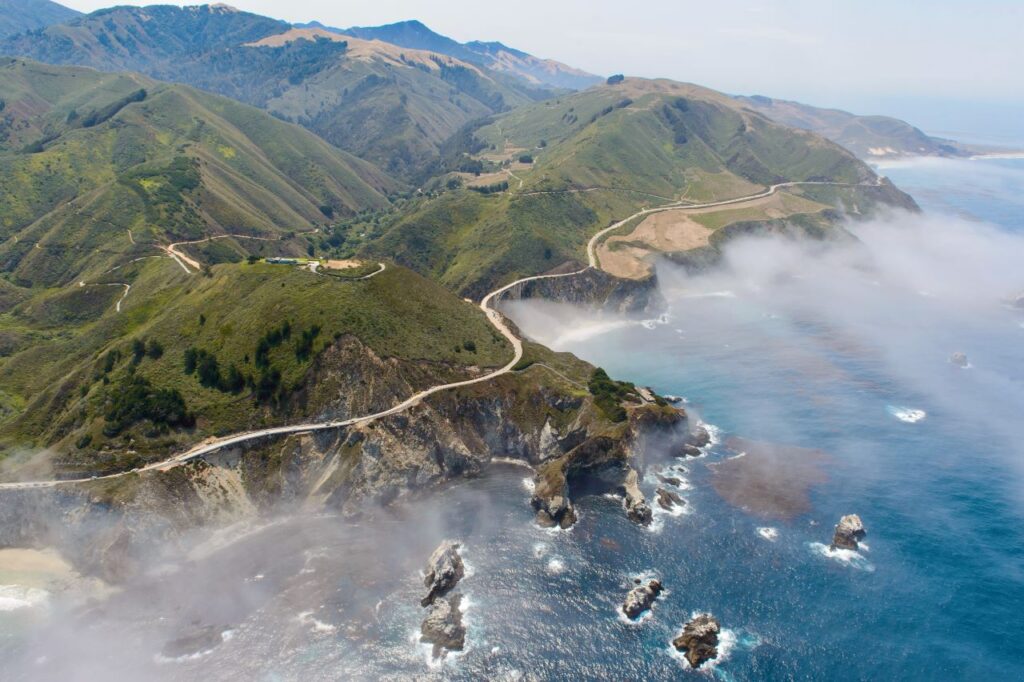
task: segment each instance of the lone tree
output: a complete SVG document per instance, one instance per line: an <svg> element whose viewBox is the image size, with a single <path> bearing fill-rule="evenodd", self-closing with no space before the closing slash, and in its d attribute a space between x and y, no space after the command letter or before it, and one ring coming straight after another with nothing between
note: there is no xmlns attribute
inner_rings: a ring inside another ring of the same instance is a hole
<svg viewBox="0 0 1024 682"><path fill-rule="evenodd" d="M623 81L625 76L622 74L616 74L607 78L607 85L614 85Z"/></svg>

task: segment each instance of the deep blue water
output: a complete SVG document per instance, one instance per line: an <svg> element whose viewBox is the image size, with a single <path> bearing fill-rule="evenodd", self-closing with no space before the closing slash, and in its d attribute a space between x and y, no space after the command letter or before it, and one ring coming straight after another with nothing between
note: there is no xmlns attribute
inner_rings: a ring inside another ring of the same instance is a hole
<svg viewBox="0 0 1024 682"><path fill-rule="evenodd" d="M822 450L827 480L809 489L810 508L789 519L767 517L727 502L714 490L712 464L735 454L718 445L705 457L679 462L664 452L651 452L647 463L684 477L685 515L659 514L654 529L643 529L627 521L618 500L597 496L579 498L580 522L569 532L545 531L532 524L526 469L505 466L354 527L331 515L282 521L217 552L165 567L93 612L66 611L56 599L37 622L0 641L0 655L17 663L4 668L10 679L87 680L187 679L262 680L409 679L702 679L669 653L669 641L694 611L710 610L721 620L730 644L717 665L704 673L727 680L1022 679L1024 663L1024 313L1007 307L1002 298L1024 289L1020 232L1022 162L957 162L938 170L926 164L884 169L919 199L927 215L862 229L871 264L810 254L790 245L754 244L733 254L734 273L693 279L665 267L659 273L669 312L660 320L640 320L540 303L516 304L509 311L528 334L604 367L614 376L687 398L690 414L716 426L721 440L730 435ZM432 666L414 636L421 619L419 571L432 548L444 537L460 538L471 572L463 582L470 633L467 653ZM194 660L163 661L160 646L192 622L222 626L230 635L221 646ZM668 589L649 620L627 624L615 615L634 575L657 574ZM823 551L835 522L845 513L859 513L868 528L867 547L857 554L831 556ZM953 351L967 352L972 367L962 370L947 360ZM917 423L898 419L909 409L927 414ZM941 189L982 187L947 197ZM778 533L772 541L757 532L769 526Z"/></svg>

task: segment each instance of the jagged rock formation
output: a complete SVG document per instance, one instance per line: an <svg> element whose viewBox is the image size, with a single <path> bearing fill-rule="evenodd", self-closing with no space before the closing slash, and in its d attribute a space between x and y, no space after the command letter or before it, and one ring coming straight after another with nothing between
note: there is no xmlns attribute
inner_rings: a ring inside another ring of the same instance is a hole
<svg viewBox="0 0 1024 682"><path fill-rule="evenodd" d="M464 648L466 633L466 628L462 621L462 616L460 608L462 595L457 593L434 601L427 615L421 625L421 641L432 644L433 648L432 654L435 659L441 657L448 651L460 651Z"/></svg>
<svg viewBox="0 0 1024 682"><path fill-rule="evenodd" d="M834 550L838 548L856 550L859 548L859 541L863 539L866 535L866 530L859 516L855 514L843 516L840 521L835 527L834 535L831 547Z"/></svg>
<svg viewBox="0 0 1024 682"><path fill-rule="evenodd" d="M604 434L586 439L561 456L542 462L537 468L532 505L537 512L537 520L540 525L549 527L556 525L564 528L572 525L576 518L569 492L569 481L588 477L609 478L616 480L613 488L625 496L625 507L630 518L639 523L649 523L652 515L643 494L637 486L638 475L629 462L639 458L650 440L671 444L684 438L687 431L687 417L684 411L670 407L648 404L629 408L628 420L620 426L617 433Z"/></svg>
<svg viewBox="0 0 1024 682"><path fill-rule="evenodd" d="M685 504L685 502L677 493L660 488L656 489L657 502L659 506L669 512L677 506L681 506Z"/></svg>
<svg viewBox="0 0 1024 682"><path fill-rule="evenodd" d="M709 613L704 613L696 616L685 624L682 633L671 642L677 651L683 652L687 660L694 669L698 668L706 661L717 657L718 636L720 632L720 625L717 619Z"/></svg>
<svg viewBox="0 0 1024 682"><path fill-rule="evenodd" d="M465 574L464 564L458 551L461 545L457 542L450 540L446 540L434 551L429 559L424 578L424 585L429 589L426 595L421 601L421 605L425 607L434 603L436 599L445 595L453 589Z"/></svg>
<svg viewBox="0 0 1024 682"><path fill-rule="evenodd" d="M630 467L626 473L623 484L624 504L628 518L632 521L641 525L649 525L653 519L653 513L638 485L638 473Z"/></svg>
<svg viewBox="0 0 1024 682"><path fill-rule="evenodd" d="M645 584L639 584L628 593L622 607L623 613L629 618L634 619L640 616L644 612L649 610L661 592L663 588L659 580L655 579L651 579ZM641 583L641 579L636 579L635 583Z"/></svg>

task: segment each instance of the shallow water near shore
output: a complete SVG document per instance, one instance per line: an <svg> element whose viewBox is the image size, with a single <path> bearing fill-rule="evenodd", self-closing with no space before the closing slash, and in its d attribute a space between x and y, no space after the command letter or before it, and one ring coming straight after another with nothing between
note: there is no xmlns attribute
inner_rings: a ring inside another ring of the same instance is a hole
<svg viewBox="0 0 1024 682"><path fill-rule="evenodd" d="M773 243L736 253L739 274L691 279L667 267L659 273L669 309L661 318L637 319L536 302L507 308L526 334L602 366L613 376L687 398L686 409L722 432L708 455L685 461L650 452L650 465L677 479L684 513L662 512L646 530L629 522L616 498L596 494L578 500L580 522L568 532L535 527L523 468L498 463L482 479L467 480L354 525L329 514L282 519L256 532L239 532L181 562L164 565L92 607L73 606L57 592L40 604L0 613L0 650L5 680L127 680L650 679L700 678L668 645L695 611L712 611L724 627L720 659L701 673L723 680L784 679L1015 679L1024 676L1024 447L1024 312L1009 308L996 294L1012 294L1012 277L981 276L1015 258L1012 220L993 229L968 221L949 222L942 206L921 201L931 213L905 225L872 227L861 236L876 252L870 268L860 260L832 262ZM447 536L464 542L467 651L435 663L418 639L423 565L434 547ZM651 616L631 624L617 610L636 576L658 577L666 587ZM748 473L764 466L763 449L777 459L798 452L795 474L753 497ZM859 552L828 549L833 524L846 513L859 513L869 532ZM933 235L969 261L934 274L926 254L905 253L922 234ZM201 630L209 636L191 653L171 656L166 643ZM991 219L985 193L975 195L972 215ZM732 473L725 489L715 490L716 465ZM948 362L954 351L968 353L969 370ZM647 474L641 485L649 499L661 482Z"/></svg>

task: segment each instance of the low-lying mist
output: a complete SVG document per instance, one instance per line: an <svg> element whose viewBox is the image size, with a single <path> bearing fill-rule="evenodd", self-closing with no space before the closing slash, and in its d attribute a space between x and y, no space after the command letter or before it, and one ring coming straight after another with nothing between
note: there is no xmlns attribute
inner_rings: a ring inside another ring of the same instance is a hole
<svg viewBox="0 0 1024 682"><path fill-rule="evenodd" d="M572 351L624 378L649 383L663 391L681 391L699 403L718 390L729 390L730 427L766 431L776 438L808 442L808 429L794 423L795 401L816 405L833 432L847 431L847 442L855 443L865 435L840 412L864 408L846 397L871 392L899 418L915 419L916 401L926 404L930 426L939 418L965 434L982 434L992 448L1007 455L1001 464L1020 474L1024 442L1024 349L1024 311L1012 305L1024 289L1024 237L980 223L931 215L898 214L887 219L850 226L858 242L840 245L770 238L745 238L727 246L720 268L696 274L664 261L658 265L658 282L669 308L662 317L648 320L538 301L512 302L507 311L527 335L556 349ZM862 444L863 454L877 464L898 454ZM789 402L781 403L772 383L789 386ZM958 452L935 452L935 462L956 460ZM955 353L966 353L966 369L951 358ZM743 433L758 438L766 433Z"/></svg>

